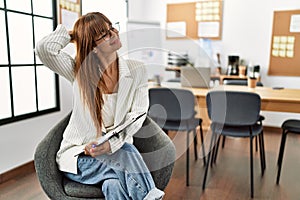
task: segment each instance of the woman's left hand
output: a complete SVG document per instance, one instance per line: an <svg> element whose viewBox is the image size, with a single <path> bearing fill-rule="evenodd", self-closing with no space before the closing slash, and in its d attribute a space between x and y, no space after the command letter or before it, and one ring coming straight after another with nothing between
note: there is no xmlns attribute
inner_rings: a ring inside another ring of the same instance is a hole
<svg viewBox="0 0 300 200"><path fill-rule="evenodd" d="M95 146L96 143L94 142L92 142L86 145L85 150L85 154L87 154L93 157L94 157L104 154L109 153L111 152L110 143L107 141L102 144L98 146Z"/></svg>

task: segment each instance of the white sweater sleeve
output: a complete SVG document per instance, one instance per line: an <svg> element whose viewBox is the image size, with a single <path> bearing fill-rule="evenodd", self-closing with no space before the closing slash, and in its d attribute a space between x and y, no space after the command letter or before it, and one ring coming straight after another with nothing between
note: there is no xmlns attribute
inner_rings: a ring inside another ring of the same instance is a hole
<svg viewBox="0 0 300 200"><path fill-rule="evenodd" d="M74 68L75 62L73 58L68 54L62 50L65 47L69 44L71 38L66 29L63 25L58 25L55 31L46 36L37 43L35 50L36 53L44 65L48 67L53 71L64 77L71 82L75 81L74 80Z"/></svg>

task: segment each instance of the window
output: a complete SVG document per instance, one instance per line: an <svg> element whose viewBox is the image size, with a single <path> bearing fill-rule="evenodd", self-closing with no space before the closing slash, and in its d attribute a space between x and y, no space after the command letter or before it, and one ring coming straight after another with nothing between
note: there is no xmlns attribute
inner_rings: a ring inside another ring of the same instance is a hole
<svg viewBox="0 0 300 200"><path fill-rule="evenodd" d="M58 76L43 65L39 59L34 53L35 44L44 36L53 31L56 26L56 0L22 0L21 4L19 0L0 0L0 44L1 46L0 57L0 125L1 125L36 116L60 110L59 97Z"/></svg>

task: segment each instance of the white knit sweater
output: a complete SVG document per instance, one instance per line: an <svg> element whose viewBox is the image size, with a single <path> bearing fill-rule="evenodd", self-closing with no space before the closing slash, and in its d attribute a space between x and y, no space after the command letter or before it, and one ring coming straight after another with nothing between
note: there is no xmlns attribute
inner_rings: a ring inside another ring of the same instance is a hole
<svg viewBox="0 0 300 200"><path fill-rule="evenodd" d="M76 154L82 151L87 143L96 139L96 131L88 108L85 107L81 100L79 87L77 81L74 77L74 73L73 69L75 63L73 58L62 50L70 41L70 37L66 28L62 25L58 25L55 31L51 33L38 42L35 50L40 59L45 65L55 72L69 80L73 85L73 108L71 117L68 125L65 130L60 148L57 154L56 160L61 171L73 173L77 173L77 158ZM120 57L119 62L119 86L117 96L114 120L114 127L120 124L131 117L143 112L147 112L149 104L147 77L145 66L140 62L129 60L124 60ZM117 139L116 137L109 140L112 153L118 150L125 142L132 143L133 141L133 135L140 129L145 118L145 115L143 118L135 122L124 130ZM104 125L101 131L105 131Z"/></svg>

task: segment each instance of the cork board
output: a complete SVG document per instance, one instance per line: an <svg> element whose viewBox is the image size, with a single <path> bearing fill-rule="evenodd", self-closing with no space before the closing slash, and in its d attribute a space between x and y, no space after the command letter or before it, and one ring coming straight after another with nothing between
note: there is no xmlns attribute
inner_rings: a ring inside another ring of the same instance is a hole
<svg viewBox="0 0 300 200"><path fill-rule="evenodd" d="M300 10L290 10L288 11L274 11L272 36L271 41L270 58L268 74L278 76L300 76L300 32L299 28ZM293 28L293 23L296 27L298 28ZM295 20L297 16L298 20Z"/></svg>
<svg viewBox="0 0 300 200"><path fill-rule="evenodd" d="M73 28L73 26L76 21L81 15L81 0L59 0L59 22L60 24L64 24L68 30L74 29Z"/></svg>
<svg viewBox="0 0 300 200"><path fill-rule="evenodd" d="M167 4L167 24L171 22L184 22L186 26L185 37L172 37L172 38L167 35L167 39L194 39L205 38L215 40L220 40L222 35L222 31L223 1L215 0L208 0L206 1L197 2L183 3ZM206 9L206 11L211 10L216 11L217 18L210 18L206 16L198 16L201 15L201 10ZM199 24L204 25L206 30L202 30L204 29L199 30ZM205 32L204 34L212 34L212 36L200 36ZM210 30L218 27L214 30L214 34L210 33ZM217 7L213 6L217 3ZM196 10L199 10L198 14Z"/></svg>
<svg viewBox="0 0 300 200"><path fill-rule="evenodd" d="M186 35L185 39L188 38L194 39L198 39L197 28L198 27L197 22L195 19L195 3L193 2L191 3L185 3L171 4L167 4L167 22L177 22L184 21L186 24ZM181 39L183 38L178 38L175 37L171 39Z"/></svg>

